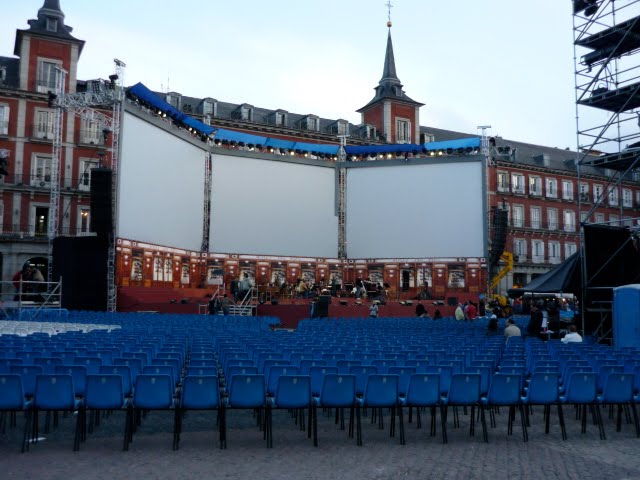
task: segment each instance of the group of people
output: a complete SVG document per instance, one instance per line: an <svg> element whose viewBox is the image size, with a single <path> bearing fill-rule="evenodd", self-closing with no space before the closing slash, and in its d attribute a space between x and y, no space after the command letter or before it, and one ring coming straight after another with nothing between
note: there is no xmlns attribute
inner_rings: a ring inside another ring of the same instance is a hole
<svg viewBox="0 0 640 480"><path fill-rule="evenodd" d="M471 321L475 319L478 315L476 304L470 300L464 303L459 303L454 313L456 320L463 321L461 320Z"/></svg>
<svg viewBox="0 0 640 480"><path fill-rule="evenodd" d="M16 301L42 301L42 294L46 289L45 280L39 269L34 265L27 261L20 270L14 274L12 281L16 291L14 299Z"/></svg>

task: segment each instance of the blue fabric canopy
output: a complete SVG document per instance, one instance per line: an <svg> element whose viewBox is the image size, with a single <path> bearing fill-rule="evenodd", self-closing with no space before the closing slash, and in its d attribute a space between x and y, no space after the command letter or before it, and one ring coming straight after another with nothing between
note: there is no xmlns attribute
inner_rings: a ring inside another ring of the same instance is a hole
<svg viewBox="0 0 640 480"><path fill-rule="evenodd" d="M194 129L197 133L206 135L207 136L213 133L216 129L190 117L181 112L164 100L141 83L138 83L128 89L127 93L137 98L141 101L162 112L174 120Z"/></svg>
<svg viewBox="0 0 640 480"><path fill-rule="evenodd" d="M391 154L400 153L405 153L422 152L422 146L414 144L392 144L390 145L380 145L358 146L345 146L345 153L348 155L363 155L378 154L393 153Z"/></svg>
<svg viewBox="0 0 640 480"><path fill-rule="evenodd" d="M477 137L467 138L454 140L435 142L426 143L422 146L426 151L437 150L455 149L462 148L480 148L481 144L481 139Z"/></svg>
<svg viewBox="0 0 640 480"><path fill-rule="evenodd" d="M294 150L299 150L307 152L314 152L322 154L336 155L339 149L339 145L321 144L315 144L300 142L296 142L294 146Z"/></svg>
<svg viewBox="0 0 640 480"><path fill-rule="evenodd" d="M222 129L218 129L215 134L215 140L242 142L246 144L260 145L260 146L264 145L268 138L265 137L238 132L229 130Z"/></svg>
<svg viewBox="0 0 640 480"><path fill-rule="evenodd" d="M295 144L296 142L279 139L267 138L264 145L267 147L291 150L295 149Z"/></svg>

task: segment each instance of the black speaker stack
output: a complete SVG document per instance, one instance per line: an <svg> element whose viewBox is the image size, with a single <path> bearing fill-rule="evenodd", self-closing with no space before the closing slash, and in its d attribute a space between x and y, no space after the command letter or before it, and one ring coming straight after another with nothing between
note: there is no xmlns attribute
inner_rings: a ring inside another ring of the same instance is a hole
<svg viewBox="0 0 640 480"><path fill-rule="evenodd" d="M508 211L494 206L491 210L492 220L492 228L491 249L489 257L489 263L490 267L494 267L497 265L506 245L506 241L508 224Z"/></svg>
<svg viewBox="0 0 640 480"><path fill-rule="evenodd" d="M91 170L90 195L90 207L91 211L90 218L90 223L91 231L95 232L100 239L107 241L113 230L112 191L112 173L111 169L103 168L96 168Z"/></svg>

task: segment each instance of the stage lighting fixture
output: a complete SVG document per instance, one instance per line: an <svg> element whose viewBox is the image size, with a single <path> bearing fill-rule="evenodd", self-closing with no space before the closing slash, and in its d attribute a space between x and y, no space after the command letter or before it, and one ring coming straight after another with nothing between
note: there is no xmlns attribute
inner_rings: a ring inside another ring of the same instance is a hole
<svg viewBox="0 0 640 480"><path fill-rule="evenodd" d="M163 113L162 116L162 118L166 118L167 114L165 113Z"/></svg>
<svg viewBox="0 0 640 480"><path fill-rule="evenodd" d="M435 156L435 152L433 150L429 152L430 157L431 156Z"/></svg>
<svg viewBox="0 0 640 480"><path fill-rule="evenodd" d="M290 156L294 156L295 154L295 152L292 148L289 152L289 153Z"/></svg>
<svg viewBox="0 0 640 480"><path fill-rule="evenodd" d="M442 156L444 152L441 150L440 150L437 152L438 156Z"/></svg>
<svg viewBox="0 0 640 480"><path fill-rule="evenodd" d="M158 110L157 113L158 115L162 115L162 111L160 110Z"/></svg>

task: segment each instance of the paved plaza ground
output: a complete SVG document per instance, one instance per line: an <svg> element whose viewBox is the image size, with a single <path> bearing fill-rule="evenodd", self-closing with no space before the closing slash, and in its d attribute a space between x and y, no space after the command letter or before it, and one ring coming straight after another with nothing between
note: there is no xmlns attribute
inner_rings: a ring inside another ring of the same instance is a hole
<svg viewBox="0 0 640 480"><path fill-rule="evenodd" d="M168 412L151 412L143 422L128 452L121 452L124 415L119 411L105 419L78 452L72 452L73 418L64 418L56 431L44 435L46 440L35 445L25 455L19 452L23 418L19 418L17 427L0 436L0 479L209 479L290 480L307 479L496 479L511 478L534 479L640 479L640 442L632 425L623 422L622 432L616 432L614 420L603 414L607 436L605 441L599 440L597 427L589 422L586 435L582 435L572 407L565 408L569 440L562 442L554 407L550 434L545 436L541 410L536 409L532 417L528 443L523 442L518 418L512 436L507 435L505 409L497 418L497 429L489 428L489 444L483 443L479 424L474 438L469 436L469 417L461 415L461 428L454 429L450 418L448 429L449 444L442 444L438 422L438 436L429 438L428 415L423 418L423 429L417 430L415 420L406 426L406 445L400 446L397 438L389 438L388 417L383 431L363 417L363 447L359 446L327 416L319 412L319 446L314 448L304 432L300 431L286 411L274 411L274 448L268 449L250 411L231 411L228 416L228 449L218 449L215 413L191 412L185 417L180 451L172 451L172 414Z"/></svg>

